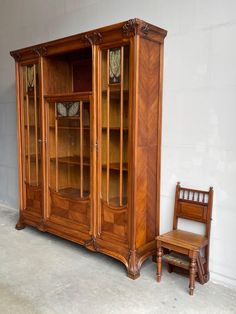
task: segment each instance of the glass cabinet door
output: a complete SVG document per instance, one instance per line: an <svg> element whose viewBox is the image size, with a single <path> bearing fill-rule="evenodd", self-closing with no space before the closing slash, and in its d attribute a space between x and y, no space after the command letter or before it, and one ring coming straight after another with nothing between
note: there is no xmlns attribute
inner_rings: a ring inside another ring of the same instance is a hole
<svg viewBox="0 0 236 314"><path fill-rule="evenodd" d="M128 121L129 99L129 90L128 86L129 76L129 46L122 46L103 50L102 49L101 56L102 77L101 96L101 168L101 193L102 201L113 207L123 207L127 205L128 166Z"/></svg>
<svg viewBox="0 0 236 314"><path fill-rule="evenodd" d="M72 220L85 225L89 225L90 210L89 212L90 196L90 106L90 100L65 101L58 99L57 101L48 101L48 139L49 191L51 208L50 211L50 216L63 218Z"/></svg>
<svg viewBox="0 0 236 314"><path fill-rule="evenodd" d="M25 208L34 212L41 213L41 141L41 127L39 95L38 70L38 64L30 64L28 65L22 66L22 94L23 114L22 121L23 119L22 127L23 129L22 148L24 156L24 180L26 187L26 201Z"/></svg>

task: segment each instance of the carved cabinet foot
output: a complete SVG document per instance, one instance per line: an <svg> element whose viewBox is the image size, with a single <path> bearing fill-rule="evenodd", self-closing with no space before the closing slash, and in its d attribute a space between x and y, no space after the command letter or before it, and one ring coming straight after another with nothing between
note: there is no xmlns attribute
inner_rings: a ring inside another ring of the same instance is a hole
<svg viewBox="0 0 236 314"><path fill-rule="evenodd" d="M136 252L137 251L130 250L129 259L129 263L127 269L127 276L132 279L137 279L140 275L140 271L141 265L139 264L139 260L137 255Z"/></svg>
<svg viewBox="0 0 236 314"><path fill-rule="evenodd" d="M15 229L20 230L24 229L26 226L25 222L24 224L21 220L19 220L16 225L15 228Z"/></svg>
<svg viewBox="0 0 236 314"><path fill-rule="evenodd" d="M128 269L127 272L127 276L132 279L134 280L138 278L140 275L140 269L139 271L134 273L135 272L133 272Z"/></svg>

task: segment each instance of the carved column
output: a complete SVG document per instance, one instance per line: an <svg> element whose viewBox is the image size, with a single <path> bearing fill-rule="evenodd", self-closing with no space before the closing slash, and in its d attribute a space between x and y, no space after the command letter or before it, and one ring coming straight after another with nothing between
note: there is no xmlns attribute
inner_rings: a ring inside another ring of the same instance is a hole
<svg viewBox="0 0 236 314"><path fill-rule="evenodd" d="M123 25L122 30L123 36L128 37L138 34L142 35L147 36L150 30L150 28L149 24L142 21L138 19L130 19Z"/></svg>
<svg viewBox="0 0 236 314"><path fill-rule="evenodd" d="M93 45L100 44L102 41L102 34L98 32L92 32L94 33L89 33L82 36L81 40L86 43L92 46Z"/></svg>
<svg viewBox="0 0 236 314"><path fill-rule="evenodd" d="M10 51L10 55L14 58L16 62L19 62L21 60L22 56L21 54L15 51L11 52Z"/></svg>
<svg viewBox="0 0 236 314"><path fill-rule="evenodd" d="M44 46L39 46L41 47L34 48L33 51L38 57L42 57L47 55L47 48Z"/></svg>

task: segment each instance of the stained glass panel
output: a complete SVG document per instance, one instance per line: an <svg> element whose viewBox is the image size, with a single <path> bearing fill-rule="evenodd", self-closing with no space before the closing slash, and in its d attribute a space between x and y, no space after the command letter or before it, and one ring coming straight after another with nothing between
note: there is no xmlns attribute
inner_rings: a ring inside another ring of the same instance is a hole
<svg viewBox="0 0 236 314"><path fill-rule="evenodd" d="M114 49L110 49L109 52L109 83L112 84L116 83L120 83L121 77L121 50L120 48L116 48Z"/></svg>

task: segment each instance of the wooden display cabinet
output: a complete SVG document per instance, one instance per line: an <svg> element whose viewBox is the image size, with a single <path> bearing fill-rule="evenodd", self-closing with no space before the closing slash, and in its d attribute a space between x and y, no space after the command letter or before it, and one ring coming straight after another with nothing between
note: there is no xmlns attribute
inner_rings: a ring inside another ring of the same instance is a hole
<svg viewBox="0 0 236 314"><path fill-rule="evenodd" d="M139 276L141 264L150 256L155 255L155 236L159 234L160 164L162 95L163 45L166 31L138 19L134 19L81 34L10 52L16 62L17 109L18 115L20 214L16 228L21 229L30 224L45 232L49 232L82 245L93 251L98 251L114 257L125 264L129 277L134 279Z"/></svg>

